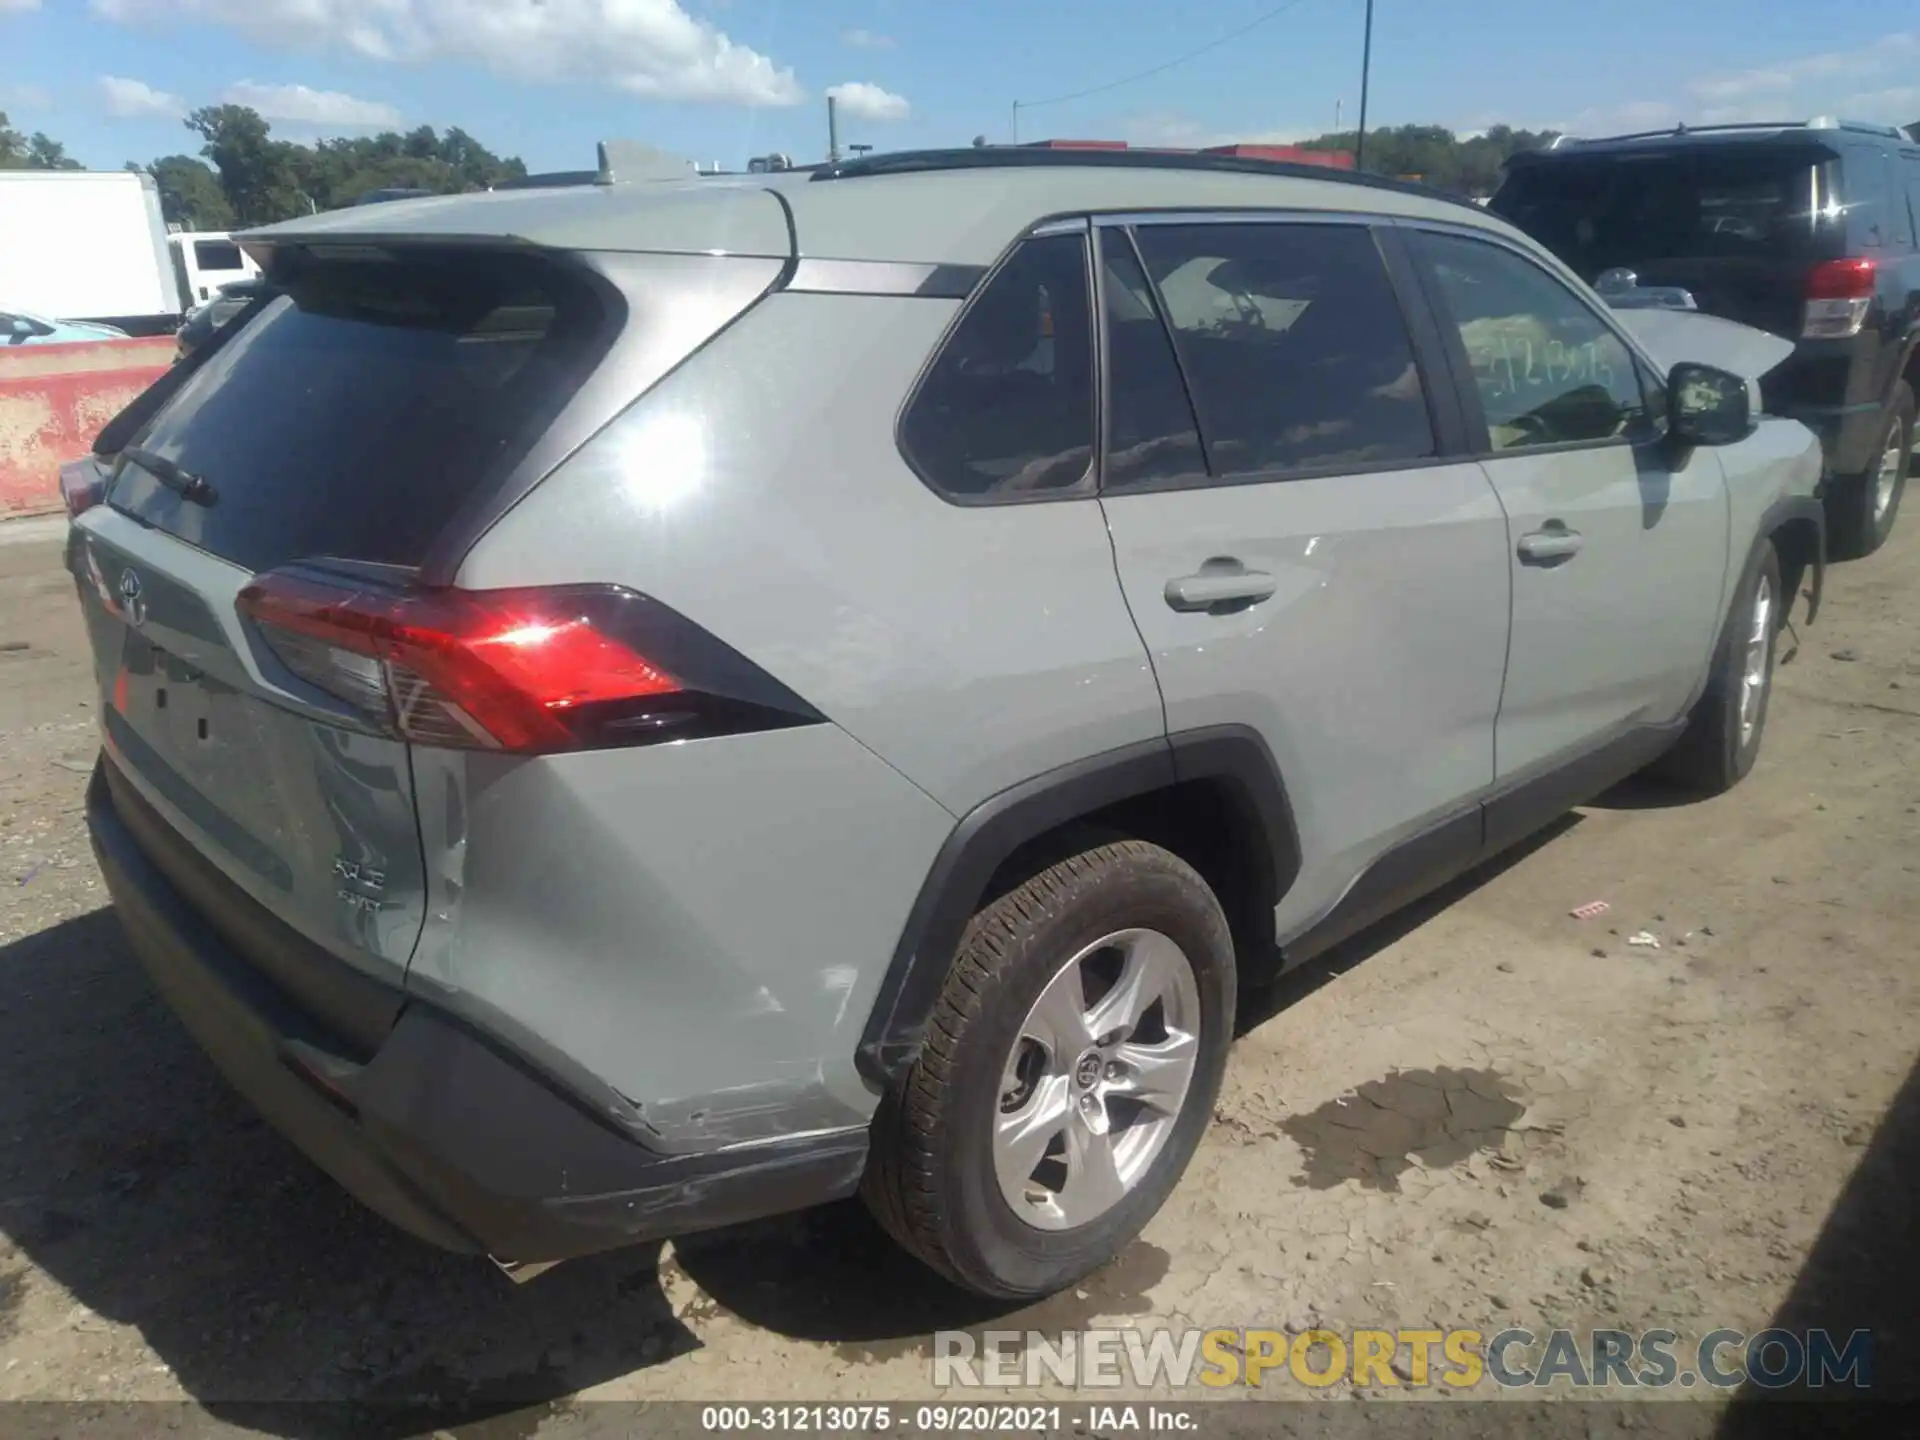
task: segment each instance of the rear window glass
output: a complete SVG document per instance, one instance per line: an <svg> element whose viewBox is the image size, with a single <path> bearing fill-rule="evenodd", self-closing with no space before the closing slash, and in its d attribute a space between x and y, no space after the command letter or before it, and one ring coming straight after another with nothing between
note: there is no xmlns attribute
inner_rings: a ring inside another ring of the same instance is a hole
<svg viewBox="0 0 1920 1440"><path fill-rule="evenodd" d="M239 270L245 267L238 244L222 241L199 241L194 244L196 266L202 270Z"/></svg>
<svg viewBox="0 0 1920 1440"><path fill-rule="evenodd" d="M539 257L428 251L400 259L310 260L276 276L283 290L214 353L133 442L208 482L219 496L210 507L190 502L129 462L114 484L110 503L188 542L255 570L322 556L413 567L463 502L501 482L545 430L604 352L615 321L583 278Z"/></svg>
<svg viewBox="0 0 1920 1440"><path fill-rule="evenodd" d="M1818 157L1803 151L1742 151L1705 147L1689 152L1646 156L1621 155L1527 165L1515 169L1489 206L1531 234L1584 275L1665 260L1763 258L1815 259L1821 256L1828 236L1819 222Z"/></svg>

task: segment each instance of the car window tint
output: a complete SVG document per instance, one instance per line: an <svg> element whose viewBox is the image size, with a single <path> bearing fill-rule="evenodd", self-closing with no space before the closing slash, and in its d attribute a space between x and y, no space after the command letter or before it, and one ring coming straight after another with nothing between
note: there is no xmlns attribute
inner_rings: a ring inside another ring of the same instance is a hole
<svg viewBox="0 0 1920 1440"><path fill-rule="evenodd" d="M1101 238L1108 365L1109 413L1103 487L1110 491L1203 481L1208 477L1200 439L1176 356L1146 276L1124 232L1109 231Z"/></svg>
<svg viewBox="0 0 1920 1440"><path fill-rule="evenodd" d="M508 476L599 363L622 315L567 267L535 254L423 248L404 259L298 259L275 298L179 382L157 414L134 402L146 427L136 443L206 480L219 492L217 505L193 504L138 465L122 469L110 490L110 504L155 528L255 571L319 555L406 566L417 565L461 506ZM116 444L127 441L125 424L111 424Z"/></svg>
<svg viewBox="0 0 1920 1440"><path fill-rule="evenodd" d="M991 279L948 338L902 420L902 448L921 476L936 490L959 499L1014 499L1071 492L1089 479L1094 436L1093 348L1084 236L1062 235L1028 240Z"/></svg>
<svg viewBox="0 0 1920 1440"><path fill-rule="evenodd" d="M196 265L203 270L241 270L245 263L238 245L228 241L196 241L194 245Z"/></svg>
<svg viewBox="0 0 1920 1440"><path fill-rule="evenodd" d="M1828 253L1836 236L1820 223L1818 152L1796 147L1781 150L1703 147L1662 154L1558 159L1514 168L1489 207L1540 240L1578 272L1590 278L1616 267L1631 268L1678 260L1817 259Z"/></svg>
<svg viewBox="0 0 1920 1440"><path fill-rule="evenodd" d="M1370 232L1359 226L1218 223L1139 227L1136 238L1176 338L1207 446L1209 468L1219 476L1420 459L1436 454L1435 436L1403 315Z"/></svg>
<svg viewBox="0 0 1920 1440"><path fill-rule="evenodd" d="M1906 200L1902 178L1901 158L1891 152L1883 152L1881 169L1884 175L1887 220L1886 227L1888 242L1904 250L1912 248L1915 239L1914 220Z"/></svg>
<svg viewBox="0 0 1920 1440"><path fill-rule="evenodd" d="M1920 156L1908 156L1903 158L1903 167L1909 204L1910 222L1913 228L1916 246L1920 246Z"/></svg>
<svg viewBox="0 0 1920 1440"><path fill-rule="evenodd" d="M1465 348L1495 451L1634 436L1648 431L1648 412L1634 359L1626 346L1571 289L1535 262L1499 246L1460 237L1423 233L1416 240L1437 274L1443 302Z"/></svg>

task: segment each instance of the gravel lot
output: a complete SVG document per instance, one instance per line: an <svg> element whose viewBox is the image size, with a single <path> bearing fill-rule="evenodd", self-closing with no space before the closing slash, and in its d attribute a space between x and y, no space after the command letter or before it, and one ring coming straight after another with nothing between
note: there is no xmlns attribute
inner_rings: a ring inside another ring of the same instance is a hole
<svg viewBox="0 0 1920 1440"><path fill-rule="evenodd" d="M428 1401L446 1420L491 1413L476 1435L597 1434L595 1399L926 1398L932 1329L1129 1325L1591 1327L1758 1330L1770 1322L1876 1330L1875 1388L1920 1390L1914 1195L1920 1186L1920 945L1920 512L1881 556L1831 573L1827 609L1780 678L1761 766L1733 795L1702 804L1631 786L1569 819L1546 839L1290 979L1248 1020L1212 1130L1184 1184L1135 1248L1082 1288L1015 1316L949 1291L892 1253L855 1205L568 1266L514 1289L485 1264L429 1251L362 1211L233 1099L136 970L90 858L80 807L95 742L93 683L55 529L0 529L0 1401L91 1401L85 1411L9 1409L11 1434L109 1423L322 1434L336 1410L259 1408L282 1400ZM394 1412L356 1433L418 1429ZM1598 898L1612 908L1585 922L1568 911ZM166 1412L128 1402L191 1401Z"/></svg>

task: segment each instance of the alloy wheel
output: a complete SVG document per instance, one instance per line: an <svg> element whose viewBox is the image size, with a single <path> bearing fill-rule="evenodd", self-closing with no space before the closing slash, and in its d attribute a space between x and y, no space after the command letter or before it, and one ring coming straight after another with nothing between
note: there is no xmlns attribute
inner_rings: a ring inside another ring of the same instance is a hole
<svg viewBox="0 0 1920 1440"><path fill-rule="evenodd" d="M1173 940L1155 930L1131 929L1112 933L1085 947L1062 965L1032 1004L1005 1063L991 1150L1002 1195L1017 1217L1040 1230L1069 1230L1091 1223L1122 1201L1147 1173L1177 1124L1192 1083L1199 1051L1200 999L1191 961Z"/></svg>

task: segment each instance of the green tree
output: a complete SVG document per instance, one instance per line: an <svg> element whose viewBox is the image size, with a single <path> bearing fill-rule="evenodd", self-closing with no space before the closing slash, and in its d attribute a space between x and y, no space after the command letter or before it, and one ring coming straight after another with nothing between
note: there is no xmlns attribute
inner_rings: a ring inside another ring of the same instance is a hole
<svg viewBox="0 0 1920 1440"><path fill-rule="evenodd" d="M1464 140L1443 127L1410 125L1368 131L1365 158L1367 171L1385 175L1414 178L1434 187L1472 195L1486 195L1497 187L1505 162L1515 153L1547 144L1554 132L1529 132L1500 124ZM1303 143L1305 148L1354 153L1358 134L1352 130L1324 135Z"/></svg>
<svg viewBox="0 0 1920 1440"><path fill-rule="evenodd" d="M147 168L154 173L169 204L169 220L192 213L198 223L211 226L203 217L215 210L204 181L217 171L217 189L226 204L230 225L266 224L314 210L348 206L373 190L394 187L415 188L441 194L483 189L504 179L525 176L526 167L518 157L499 157L461 129L449 129L443 136L427 125L408 132L321 140L310 147L274 139L267 121L248 108L228 105L196 110L185 123L206 141L201 152L214 168L212 172L189 156L166 157Z"/></svg>
<svg viewBox="0 0 1920 1440"><path fill-rule="evenodd" d="M84 168L80 162L67 154L63 144L40 132L36 132L29 138L25 169L76 171Z"/></svg>
<svg viewBox="0 0 1920 1440"><path fill-rule="evenodd" d="M268 223L300 213L306 209L296 163L300 147L273 140L267 122L256 112L244 106L224 105L196 109L184 123L205 140L201 153L218 170L219 182L236 224L244 226Z"/></svg>
<svg viewBox="0 0 1920 1440"><path fill-rule="evenodd" d="M130 165L132 169L143 169L154 177L160 194L164 216L167 222L189 230L227 230L234 226L234 212L221 185L219 176L200 160L186 155L174 155L157 159L145 167Z"/></svg>
<svg viewBox="0 0 1920 1440"><path fill-rule="evenodd" d="M0 169L77 170L84 168L81 163L68 155L63 144L41 132L25 135L11 127L5 112L0 111Z"/></svg>

